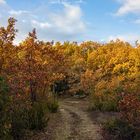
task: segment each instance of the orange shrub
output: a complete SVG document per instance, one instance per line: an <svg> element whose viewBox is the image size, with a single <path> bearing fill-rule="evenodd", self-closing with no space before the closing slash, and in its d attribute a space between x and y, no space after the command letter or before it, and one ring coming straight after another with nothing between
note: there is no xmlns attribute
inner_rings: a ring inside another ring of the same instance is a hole
<svg viewBox="0 0 140 140"><path fill-rule="evenodd" d="M130 124L134 126L136 126L140 125L140 101L136 95L131 94L124 96L124 97L119 103L119 107L121 115L121 118Z"/></svg>

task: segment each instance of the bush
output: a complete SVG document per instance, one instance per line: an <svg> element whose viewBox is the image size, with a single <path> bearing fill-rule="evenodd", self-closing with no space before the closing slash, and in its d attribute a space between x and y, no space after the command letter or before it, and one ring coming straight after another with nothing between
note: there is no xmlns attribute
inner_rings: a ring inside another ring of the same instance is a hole
<svg viewBox="0 0 140 140"><path fill-rule="evenodd" d="M43 100L39 100L39 101L32 104L24 95L24 97L18 94L14 96L10 96L8 93L9 89L8 90L8 86L3 78L0 77L0 121L0 139L5 140L12 140L10 139L18 140L22 138L26 135L26 132L34 130L41 130L47 125L48 119L47 113L49 108L50 111L51 109L51 112L56 112L58 108L58 102L51 102L47 103L47 102Z"/></svg>
<svg viewBox="0 0 140 140"><path fill-rule="evenodd" d="M113 100L107 100L109 101L104 101L102 106L101 110L106 111L118 111L118 110L117 107L118 109L117 105L118 107L118 102Z"/></svg>
<svg viewBox="0 0 140 140"><path fill-rule="evenodd" d="M56 113L58 109L59 105L58 103L57 96L55 95L53 95L49 97L47 101L47 106L48 108L51 113Z"/></svg>
<svg viewBox="0 0 140 140"><path fill-rule="evenodd" d="M48 106L44 103L35 103L29 111L28 113L29 117L28 115L29 119L28 117L29 128L32 130L40 130L44 128L47 124L48 119L46 115L48 110L47 107Z"/></svg>
<svg viewBox="0 0 140 140"><path fill-rule="evenodd" d="M18 140L22 137L24 137L26 129L28 129L28 112L27 108L23 107L24 108L18 107L17 107L12 111L11 116L11 134L15 140Z"/></svg>
<svg viewBox="0 0 140 140"><path fill-rule="evenodd" d="M119 108L121 115L121 119L127 122L135 127L137 127L138 123L139 125L138 127L140 128L140 101L139 97L136 97L138 96L131 94L127 94L129 95L125 95L123 99L119 102Z"/></svg>
<svg viewBox="0 0 140 140"><path fill-rule="evenodd" d="M48 103L48 108L51 113L56 113L58 109L59 106L57 101L52 102Z"/></svg>
<svg viewBox="0 0 140 140"><path fill-rule="evenodd" d="M139 140L140 138L140 134L129 124L119 119L113 119L115 120L111 120L105 123L104 126L105 132L103 133L108 133L108 135L106 135L105 139L121 140Z"/></svg>
<svg viewBox="0 0 140 140"><path fill-rule="evenodd" d="M95 93L93 96L92 94L90 108L93 110L108 111L118 111L118 101L119 101L117 96L115 95L109 94L111 93L107 94L99 94Z"/></svg>
<svg viewBox="0 0 140 140"><path fill-rule="evenodd" d="M127 95L126 94L120 102L119 101L120 118L112 121L107 122L104 126L105 130L113 137L107 139L120 140L140 140L140 102L139 98L136 95L130 94Z"/></svg>
<svg viewBox="0 0 140 140"><path fill-rule="evenodd" d="M24 103L23 106L21 101L19 106L17 103L17 105L11 114L11 134L15 140L19 140L20 138L25 136L26 132L30 130L41 130L46 126L48 121L47 112L47 105L43 102L37 102L32 105L31 104L30 102Z"/></svg>
<svg viewBox="0 0 140 140"><path fill-rule="evenodd" d="M10 139L10 134L9 136L11 124L10 123L9 110L9 106L11 102L11 99L9 95L8 94L8 86L5 81L1 76L0 79L0 139Z"/></svg>

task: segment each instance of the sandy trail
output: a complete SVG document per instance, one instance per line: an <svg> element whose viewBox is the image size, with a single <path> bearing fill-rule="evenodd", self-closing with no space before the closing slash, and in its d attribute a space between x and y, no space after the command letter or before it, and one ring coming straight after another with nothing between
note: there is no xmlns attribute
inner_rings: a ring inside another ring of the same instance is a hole
<svg viewBox="0 0 140 140"><path fill-rule="evenodd" d="M91 118L91 114L88 110L88 101L87 101L83 99L75 99L69 98L71 99L66 99L60 100L60 105L58 113L52 115L48 125L47 130L46 130L38 135L35 136L31 139L29 140L101 140L102 138L101 134L100 133L101 129L99 124L96 118L94 118L94 116L97 116L97 113L93 114L93 117L92 116ZM105 115L100 115L103 116Z"/></svg>
<svg viewBox="0 0 140 140"><path fill-rule="evenodd" d="M100 126L89 117L87 109L86 102L81 100L72 100L68 99L70 100L65 100L60 102L60 112L62 119L58 125L56 130L55 131L55 140L101 140L100 130Z"/></svg>

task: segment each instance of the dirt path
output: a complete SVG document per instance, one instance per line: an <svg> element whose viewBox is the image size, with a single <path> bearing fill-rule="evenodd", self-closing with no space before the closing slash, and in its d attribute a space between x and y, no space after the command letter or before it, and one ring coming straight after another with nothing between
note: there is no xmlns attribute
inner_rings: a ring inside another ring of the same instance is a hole
<svg viewBox="0 0 140 140"><path fill-rule="evenodd" d="M86 101L80 100L76 100L66 99L68 100L61 101L60 104L60 108L61 120L58 124L55 130L55 134L53 139L56 140L100 140L101 138L100 132L100 128L99 124L98 124L92 120L91 119L89 116L87 109Z"/></svg>
<svg viewBox="0 0 140 140"><path fill-rule="evenodd" d="M100 125L98 118L103 118L105 117L104 114L101 114L97 112L94 114L88 111L88 101L87 101L83 99L64 99L60 101L60 107L58 113L52 115L48 125L47 130L44 130L44 132L40 133L39 134L34 136L31 140L101 140L102 138L100 133L101 129L99 123Z"/></svg>

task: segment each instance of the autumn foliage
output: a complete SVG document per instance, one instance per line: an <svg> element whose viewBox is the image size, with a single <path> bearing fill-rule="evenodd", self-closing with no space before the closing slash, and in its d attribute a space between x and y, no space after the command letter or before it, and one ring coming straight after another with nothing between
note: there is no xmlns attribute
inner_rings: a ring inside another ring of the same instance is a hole
<svg viewBox="0 0 140 140"><path fill-rule="evenodd" d="M52 109L52 112L57 110L58 105L52 96L56 97L57 94L62 95L66 94L73 95L82 93L89 97L90 107L91 109L107 111L120 111L123 119L124 119L129 123L135 125L140 123L139 113L140 99L139 101L140 91L140 45L137 43L135 47L128 43L118 40L103 44L91 41L83 42L80 45L76 42L66 42L62 43L58 42L48 42L37 40L37 34L35 29L20 43L18 45L14 45L14 40L18 31L15 27L16 21L14 18L9 18L7 27L0 27L0 114L4 114L9 117L9 113L17 115L17 119L19 117L19 122L16 122L13 116L10 118L4 117L1 122L0 126L4 131L0 133L0 137L6 134L13 134L17 139L21 136L17 134L17 127L22 124L21 121L25 120L22 131L28 128L43 128L44 118L41 118L39 112L44 116L45 115L44 106L48 106L48 109ZM33 123L29 126L25 125L29 120L38 117L42 123ZM23 115L23 120L21 120L21 116ZM38 114L38 116L34 116L34 114ZM30 118L25 117L30 115ZM26 114L22 113L26 111Z"/></svg>
<svg viewBox="0 0 140 140"><path fill-rule="evenodd" d="M132 127L137 127L135 128L139 127L140 121L140 116L139 118L140 114L140 100L134 95L127 95L119 102L119 106L121 115L121 119L122 119L132 125L134 126Z"/></svg>

